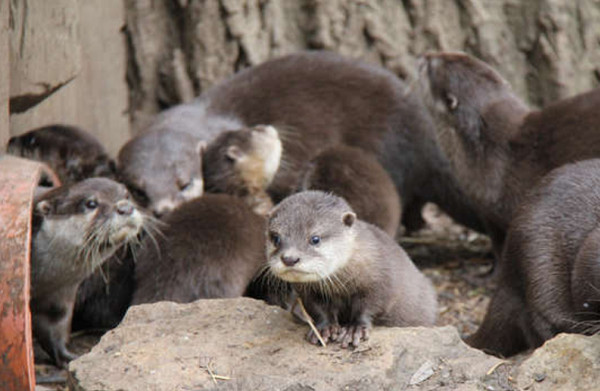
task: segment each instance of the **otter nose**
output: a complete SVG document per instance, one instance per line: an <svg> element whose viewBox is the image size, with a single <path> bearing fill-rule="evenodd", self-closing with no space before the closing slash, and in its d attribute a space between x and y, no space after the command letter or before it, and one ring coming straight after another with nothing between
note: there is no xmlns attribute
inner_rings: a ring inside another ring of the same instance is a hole
<svg viewBox="0 0 600 391"><path fill-rule="evenodd" d="M293 266L299 262L301 258L297 257L291 257L281 255L281 260L285 266Z"/></svg>
<svg viewBox="0 0 600 391"><path fill-rule="evenodd" d="M134 210L134 206L128 201L124 200L118 202L116 206L117 212L118 214L123 215L130 215L132 214Z"/></svg>

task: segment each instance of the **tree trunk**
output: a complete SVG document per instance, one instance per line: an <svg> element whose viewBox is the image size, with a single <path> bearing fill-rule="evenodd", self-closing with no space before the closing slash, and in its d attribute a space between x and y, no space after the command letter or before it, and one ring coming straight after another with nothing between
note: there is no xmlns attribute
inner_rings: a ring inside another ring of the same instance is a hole
<svg viewBox="0 0 600 391"><path fill-rule="evenodd" d="M241 69L287 53L307 49L326 49L381 64L404 78L409 77L416 57L427 51L446 50L460 50L473 54L494 66L512 85L515 91L533 106L542 106L552 101L590 89L598 84L600 79L600 1L596 0L377 0L126 0L126 31L129 47L128 81L130 86L130 105L134 133L146 125L153 114L162 109L190 99L226 77Z"/></svg>

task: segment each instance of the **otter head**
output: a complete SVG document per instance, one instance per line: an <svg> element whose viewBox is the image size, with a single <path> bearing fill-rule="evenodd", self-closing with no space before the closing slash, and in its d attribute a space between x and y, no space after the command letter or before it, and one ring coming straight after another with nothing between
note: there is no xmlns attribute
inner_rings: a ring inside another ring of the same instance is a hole
<svg viewBox="0 0 600 391"><path fill-rule="evenodd" d="M282 144L277 131L273 126L266 126L261 125L243 129L227 131L220 134L207 146L203 159L203 164L206 191L227 193L237 195L243 195L254 190L263 190L267 188L278 170L282 153Z"/></svg>
<svg viewBox="0 0 600 391"><path fill-rule="evenodd" d="M205 144L187 133L170 130L157 130L143 134L131 140L123 146L119 153L117 166L119 178L127 187L137 202L142 206L149 209L158 217L170 211L185 201L201 196L204 188L202 173L202 152Z"/></svg>
<svg viewBox="0 0 600 391"><path fill-rule="evenodd" d="M91 178L75 184L62 186L47 192L35 201L34 218L34 228L35 234L34 253L53 254L56 258L65 262L76 261L82 263L73 265L73 270L82 270L89 273L103 261L125 243L136 239L144 224L145 218L132 201L128 192L124 186L107 178ZM39 272L43 272L44 266L41 266ZM44 257L33 257L40 259Z"/></svg>
<svg viewBox="0 0 600 391"><path fill-rule="evenodd" d="M499 188L506 163L509 158L508 147L513 135L517 134L524 117L528 111L525 105L513 93L509 84L493 69L483 62L462 53L437 53L425 55L419 62L419 86L426 104L436 122L436 135L439 146L450 162L458 179L469 192L480 198L487 198L486 190L482 188L481 183L485 183L487 188Z"/></svg>
<svg viewBox="0 0 600 391"><path fill-rule="evenodd" d="M71 126L55 124L38 128L21 135L12 137L9 141L6 151L10 154L46 163L57 175L63 184L69 184L93 177L102 177L115 178L115 164L109 157L103 145L93 136L84 130Z"/></svg>
<svg viewBox="0 0 600 391"><path fill-rule="evenodd" d="M307 283L327 280L343 269L352 256L356 234L356 215L344 199L322 191L305 191L286 198L272 210L268 223L266 253L270 272L277 277L292 283Z"/></svg>

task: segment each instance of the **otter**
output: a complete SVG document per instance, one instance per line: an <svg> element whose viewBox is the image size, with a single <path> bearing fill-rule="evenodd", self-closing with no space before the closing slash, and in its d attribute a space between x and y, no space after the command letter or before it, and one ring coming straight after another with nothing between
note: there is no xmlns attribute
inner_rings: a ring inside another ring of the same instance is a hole
<svg viewBox="0 0 600 391"><path fill-rule="evenodd" d="M403 249L387 234L375 226L359 220L347 202L340 197L320 191L305 191L293 195L285 199L272 210L267 225L267 243L266 252L270 274L279 279L289 282L303 302L325 341L339 341L342 347L358 346L361 340L366 340L372 325L397 326L430 326L435 323L437 312L437 296L430 281L417 269ZM317 344L317 337L311 330L307 338L312 343Z"/></svg>
<svg viewBox="0 0 600 391"><path fill-rule="evenodd" d="M106 178L90 178L71 185L64 185L51 190L35 200L31 254L31 305L33 330L37 340L57 366L62 366L76 356L66 348L69 337L70 324L77 290L80 283L122 246L135 241L144 224L144 216L130 200L129 194L124 186Z"/></svg>
<svg viewBox="0 0 600 391"><path fill-rule="evenodd" d="M472 346L497 355L510 356L525 350L537 347L560 332L594 334L600 330L600 159L593 159L563 166L554 170L541 180L515 212L515 217L507 234L498 287L490 303L482 325L467 341Z"/></svg>
<svg viewBox="0 0 600 391"><path fill-rule="evenodd" d="M153 212L156 217L160 217L172 210L180 203L202 196L204 187L202 172L202 151L206 147L206 143L183 131L171 131L167 132L161 129L155 129L147 133L142 137L134 138L128 142L120 149L117 160L117 169L119 180L125 184L139 205Z"/></svg>
<svg viewBox="0 0 600 391"><path fill-rule="evenodd" d="M115 178L115 163L109 156L102 144L91 134L77 127L57 124L38 128L21 135L10 138L7 148L8 153L14 155L46 163L57 175L63 185L71 184L92 177L102 177ZM57 185L52 183L41 183L46 186ZM48 176L42 178L48 180Z"/></svg>
<svg viewBox="0 0 600 391"><path fill-rule="evenodd" d="M183 171L197 168L182 142L154 135L181 131L209 144L221 131L272 123L279 129L283 147L283 160L287 163L279 169L268 191L274 201L278 202L295 191L307 163L326 148L341 145L355 146L373 154L390 175L404 203L403 221L408 230L418 229L422 223L421 206L427 201L435 202L458 221L481 231L483 226L473 208L469 204L449 171L448 164L436 145L432 119L418 97L394 74L380 67L344 57L335 53L314 51L286 55L242 71L205 92L194 101L171 108L159 114L145 132L133 139L119 155L119 170L131 173L130 178L139 178L136 188L142 196L147 197L151 208L165 202L171 203L178 198L178 186L165 186L161 178L172 178L169 167L179 167ZM157 169L146 170L145 166L150 164L148 156L157 162ZM150 137L159 142L146 141ZM173 150L168 155L163 149Z"/></svg>
<svg viewBox="0 0 600 391"><path fill-rule="evenodd" d="M358 148L345 146L337 146L325 150L312 160L304 175L300 190L317 190L328 191L345 199L356 213L358 218L379 227L392 237L396 236L400 222L401 214L401 202L397 191L389 175L381 166L375 157Z"/></svg>
<svg viewBox="0 0 600 391"><path fill-rule="evenodd" d="M276 129L270 125L223 132L207 146L201 159L207 165L212 162L212 166L205 171L207 191L203 196L181 204L163 218L164 225L162 234L155 243L152 238L144 239L135 270L135 290L132 303L137 304L165 300L188 302L201 298L240 297L248 290L248 294L272 302L278 302L276 295L270 294L259 272L264 262L264 216L273 205L265 192L279 166L281 155L281 143ZM229 194L214 194L210 192L221 192Z"/></svg>
<svg viewBox="0 0 600 391"><path fill-rule="evenodd" d="M222 132L207 146L202 158L204 184L206 192L215 193L224 193L242 197L253 209L257 214L266 215L273 205L270 197L266 191L279 167L282 150L282 145L276 128L269 125Z"/></svg>
<svg viewBox="0 0 600 391"><path fill-rule="evenodd" d="M143 240L135 268L135 289L132 301L132 305L166 300L184 303L203 298L219 298L238 297L243 295L248 285L259 271L264 261L264 231L265 219L252 211L245 201L238 197L226 194L207 194L182 204L164 217L163 235L159 236L156 244L147 238Z"/></svg>
<svg viewBox="0 0 600 391"><path fill-rule="evenodd" d="M501 249L505 234L516 208L523 200L528 190L541 178L553 169L568 163L600 156L600 88L551 104L539 111L529 109L513 92L509 84L493 68L481 61L462 53L433 53L424 56L419 66L420 84L424 99L437 123L437 138L441 149L449 161L452 171L461 187L491 231L496 250Z"/></svg>

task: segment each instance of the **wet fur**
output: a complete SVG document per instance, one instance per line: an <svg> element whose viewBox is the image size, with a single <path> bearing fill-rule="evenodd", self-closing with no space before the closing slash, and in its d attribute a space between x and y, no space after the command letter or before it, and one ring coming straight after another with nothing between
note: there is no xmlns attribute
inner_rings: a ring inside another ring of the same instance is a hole
<svg viewBox="0 0 600 391"><path fill-rule="evenodd" d="M47 164L58 176L62 184L72 184L87 178L96 177L106 177L115 179L115 164L110 158L102 144L92 135L77 127L62 125L51 125L32 130L22 135L11 138L7 147L7 153L43 162Z"/></svg>
<svg viewBox="0 0 600 391"><path fill-rule="evenodd" d="M521 204L528 190L548 172L565 164L600 156L600 88L549 105L540 111L530 110L512 91L509 84L487 64L462 53L434 53L425 57L421 66L421 84L425 99L437 123L437 138L443 152L449 159L453 172L470 201L476 208L495 238L495 246L498 251L502 248L505 233L517 207ZM448 106L450 94L457 99L457 108L451 111Z"/></svg>
<svg viewBox="0 0 600 391"><path fill-rule="evenodd" d="M477 332L466 341L471 345L498 355L509 356L531 348L535 348L558 333L563 332L593 334L600 330L600 160L594 159L564 166L549 173L517 210L516 215L507 236L498 290L493 296L483 323Z"/></svg>
<svg viewBox="0 0 600 391"><path fill-rule="evenodd" d="M186 303L202 298L215 298L238 297L243 294L247 286L264 263L264 218L256 215L244 201L239 198L224 194L205 194L203 197L184 203L164 218L163 235L157 239L157 245L148 240L144 241L136 264L135 277L136 287L132 304L148 303L165 300Z"/></svg>
<svg viewBox="0 0 600 391"><path fill-rule="evenodd" d="M482 230L483 226L461 192L449 171L447 162L436 146L431 118L419 100L394 74L381 68L326 52L305 52L281 57L242 71L202 94L196 101L170 109L159 116L150 129L173 130L184 129L198 139L210 142L220 131L261 124L285 125L290 131L282 135L285 165L281 167L268 190L276 203L295 191L308 161L326 148L338 145L355 146L375 155L381 164L389 173L404 203L404 221L410 231L422 226L421 207L427 201L434 201L461 223ZM147 160L132 153L128 158L133 165L145 164ZM159 171L145 176L147 182L153 176L163 177ZM187 165L186 154L181 154L180 164ZM239 124L235 127L224 127L232 124Z"/></svg>
<svg viewBox="0 0 600 391"><path fill-rule="evenodd" d="M75 357L66 347L68 340L77 287L86 278L92 274L94 270L115 253L118 248L131 241L135 241L135 235L143 228L144 216L127 200L128 194L125 187L111 180L102 178L91 178L73 185L67 185L51 190L35 200L36 206L33 217L31 268L31 299L32 321L34 334L41 345L57 365L61 366ZM97 207L89 208L86 203L91 199L97 200ZM117 212L120 208L127 208L128 212Z"/></svg>
<svg viewBox="0 0 600 391"><path fill-rule="evenodd" d="M381 166L375 157L358 148L343 146L330 148L320 153L310 164L304 175L301 186L301 190L320 190L332 193L345 199L357 214L358 218L379 227L393 238L395 237L400 223L401 209L401 204L398 193L389 175Z"/></svg>

